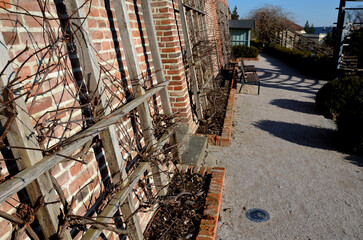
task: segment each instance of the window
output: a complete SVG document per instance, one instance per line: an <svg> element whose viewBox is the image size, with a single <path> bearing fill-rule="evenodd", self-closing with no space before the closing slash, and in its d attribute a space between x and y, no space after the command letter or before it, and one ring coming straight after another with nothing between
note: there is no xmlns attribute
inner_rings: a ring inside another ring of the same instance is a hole
<svg viewBox="0 0 363 240"><path fill-rule="evenodd" d="M249 40L249 30L243 29L231 29L230 34L231 32L231 44L232 46L239 45L243 45L248 46Z"/></svg>

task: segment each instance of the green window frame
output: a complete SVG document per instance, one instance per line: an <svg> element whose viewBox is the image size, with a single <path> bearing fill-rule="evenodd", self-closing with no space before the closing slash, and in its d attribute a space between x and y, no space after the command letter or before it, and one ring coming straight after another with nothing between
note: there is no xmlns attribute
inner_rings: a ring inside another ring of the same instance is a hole
<svg viewBox="0 0 363 240"><path fill-rule="evenodd" d="M250 46L250 30L246 29L232 29L230 30L231 38L231 45L233 46L237 45L241 45Z"/></svg>

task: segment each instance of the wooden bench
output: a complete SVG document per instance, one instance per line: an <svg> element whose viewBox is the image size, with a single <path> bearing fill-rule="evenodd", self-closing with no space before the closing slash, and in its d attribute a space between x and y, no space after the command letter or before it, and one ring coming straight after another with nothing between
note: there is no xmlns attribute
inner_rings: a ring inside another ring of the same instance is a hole
<svg viewBox="0 0 363 240"><path fill-rule="evenodd" d="M244 68L245 72L256 72L256 70L255 65L245 65L244 62L243 58L241 58L241 67Z"/></svg>
<svg viewBox="0 0 363 240"><path fill-rule="evenodd" d="M248 72L247 70L244 68L248 66L244 66L243 61L242 59L242 61L241 72L239 80L239 83L241 83L241 86L239 92L240 93L242 89L243 85L258 85L258 96L260 93L260 81L256 71L255 67L252 65L247 65L250 67ZM251 67L253 66L253 68ZM254 68L254 70L252 69Z"/></svg>

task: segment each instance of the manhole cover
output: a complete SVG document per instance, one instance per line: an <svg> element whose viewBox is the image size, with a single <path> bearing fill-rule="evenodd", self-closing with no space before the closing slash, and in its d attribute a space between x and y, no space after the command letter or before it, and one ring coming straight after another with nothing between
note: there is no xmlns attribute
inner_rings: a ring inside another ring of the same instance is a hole
<svg viewBox="0 0 363 240"><path fill-rule="evenodd" d="M264 210L260 209L251 209L246 212L246 217L252 221L257 222L264 222L269 220L270 218L269 214Z"/></svg>

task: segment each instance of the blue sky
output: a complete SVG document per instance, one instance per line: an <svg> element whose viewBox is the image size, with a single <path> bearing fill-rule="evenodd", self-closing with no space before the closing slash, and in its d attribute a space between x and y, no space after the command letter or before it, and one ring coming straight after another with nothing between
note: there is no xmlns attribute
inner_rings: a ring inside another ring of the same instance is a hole
<svg viewBox="0 0 363 240"><path fill-rule="evenodd" d="M329 26L333 25L333 23L337 21L337 12L338 12L335 8L339 7L339 0L228 0L229 6L232 12L236 5L240 16L244 18L247 17L249 12L254 9L261 7L265 4L270 4L278 6L283 8L286 12L290 13L293 20L299 25L304 26L307 20L316 27Z"/></svg>

